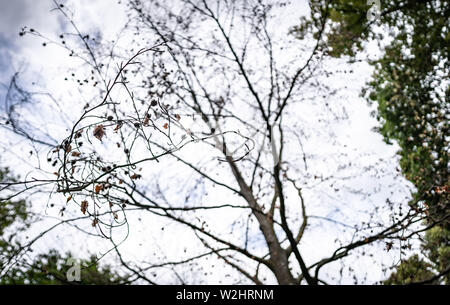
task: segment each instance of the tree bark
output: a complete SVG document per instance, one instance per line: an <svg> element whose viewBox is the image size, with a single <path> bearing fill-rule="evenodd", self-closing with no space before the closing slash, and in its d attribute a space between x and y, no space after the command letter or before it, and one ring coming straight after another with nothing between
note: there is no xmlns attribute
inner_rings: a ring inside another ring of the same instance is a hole
<svg viewBox="0 0 450 305"><path fill-rule="evenodd" d="M230 166L234 176L239 184L240 190L247 203L252 209L253 213L257 220L264 237L269 250L270 260L272 270L279 284L284 285L292 285L297 284L289 268L288 256L286 252L282 247L275 233L273 225L273 221L264 214L253 195L251 190L244 180L239 170L230 156L225 156Z"/></svg>

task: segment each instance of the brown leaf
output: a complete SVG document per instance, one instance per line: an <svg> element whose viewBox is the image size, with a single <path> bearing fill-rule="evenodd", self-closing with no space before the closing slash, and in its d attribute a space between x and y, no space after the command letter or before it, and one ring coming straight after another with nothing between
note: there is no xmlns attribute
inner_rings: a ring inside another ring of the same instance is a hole
<svg viewBox="0 0 450 305"><path fill-rule="evenodd" d="M148 126L148 124L150 120L149 116L146 116L143 122L144 127L145 126Z"/></svg>
<svg viewBox="0 0 450 305"><path fill-rule="evenodd" d="M72 146L70 144L66 144L68 145L65 145L65 152L68 153L72 150Z"/></svg>
<svg viewBox="0 0 450 305"><path fill-rule="evenodd" d="M85 214L88 206L88 201L85 200L81 202L81 210L83 214Z"/></svg>
<svg viewBox="0 0 450 305"><path fill-rule="evenodd" d="M98 223L98 219L96 218L95 217L92 223L92 226L95 227Z"/></svg>
<svg viewBox="0 0 450 305"><path fill-rule="evenodd" d="M116 132L121 128L123 124L121 123L119 123L119 125L118 123L114 129L114 132Z"/></svg>
<svg viewBox="0 0 450 305"><path fill-rule="evenodd" d="M96 126L93 132L94 138L95 136L98 140L102 141L103 136L105 136L105 131L104 126L100 124Z"/></svg>
<svg viewBox="0 0 450 305"><path fill-rule="evenodd" d="M104 189L104 188L103 184L97 184L95 187L95 193L97 193L97 194Z"/></svg>
<svg viewBox="0 0 450 305"><path fill-rule="evenodd" d="M129 177L132 179L136 179L134 180L141 178L141 175L139 174L134 173L132 176Z"/></svg>
<svg viewBox="0 0 450 305"><path fill-rule="evenodd" d="M80 152L74 151L72 152L72 156L77 157L78 157L82 154Z"/></svg>
<svg viewBox="0 0 450 305"><path fill-rule="evenodd" d="M178 114L175 115L175 116L178 121L181 119L180 115Z"/></svg>
<svg viewBox="0 0 450 305"><path fill-rule="evenodd" d="M165 123L163 126L164 129L168 129L168 123Z"/></svg>
<svg viewBox="0 0 450 305"><path fill-rule="evenodd" d="M391 249L393 245L393 243L391 242L387 242L386 245L386 250L388 253Z"/></svg>
<svg viewBox="0 0 450 305"><path fill-rule="evenodd" d="M67 202L68 202L72 199L72 195L70 195L67 199L66 203Z"/></svg>

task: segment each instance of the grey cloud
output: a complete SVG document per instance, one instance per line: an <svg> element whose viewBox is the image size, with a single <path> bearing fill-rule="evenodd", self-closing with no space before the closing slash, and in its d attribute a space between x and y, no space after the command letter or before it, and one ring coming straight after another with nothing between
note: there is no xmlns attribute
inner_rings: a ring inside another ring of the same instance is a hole
<svg viewBox="0 0 450 305"><path fill-rule="evenodd" d="M33 7L36 6L36 2L43 2L41 1L19 0L0 0L0 32L5 36L9 38L13 35L17 35L21 28L21 27L25 25L26 21L32 18L33 11Z"/></svg>

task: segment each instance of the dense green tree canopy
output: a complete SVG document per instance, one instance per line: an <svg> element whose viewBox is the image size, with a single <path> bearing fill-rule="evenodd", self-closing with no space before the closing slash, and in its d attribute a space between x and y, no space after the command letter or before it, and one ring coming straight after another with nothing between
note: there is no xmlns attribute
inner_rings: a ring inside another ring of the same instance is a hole
<svg viewBox="0 0 450 305"><path fill-rule="evenodd" d="M100 285L123 284L127 284L127 277L122 276L111 270L110 266L100 267L97 264L97 259L94 255L88 259L77 261L80 265L80 280L69 281L66 273L71 271L72 264L67 264L72 256L70 253L62 255L56 250L51 250L47 253L41 254L36 257L31 264L26 262L15 265L5 276L0 279L0 284L29 284L52 285L65 284Z"/></svg>
<svg viewBox="0 0 450 305"><path fill-rule="evenodd" d="M326 34L324 45L328 48L328 54L333 57L348 56L352 58L369 45L369 41L377 41L382 51L380 57L371 62L375 70L371 81L367 85L363 94L370 103L376 102L378 109L377 116L381 125L379 130L388 144L394 139L400 146L401 166L404 176L416 186L416 192L412 202L425 205L429 217L426 224L432 228L426 232L422 247L430 264L417 256L412 257L402 263L386 283L391 284L402 284L425 280L436 275L446 275L445 281L450 284L449 269L450 264L449 187L449 141L450 89L448 79L449 71L449 29L450 5L449 1L418 1L412 0L378 1L314 1L311 5L313 19L309 21L303 20L300 26L293 29L293 33L300 38L313 31L318 36L324 29L317 26L324 17L329 19L329 30ZM435 279L427 283L439 283ZM374 7L370 7L369 3L373 3Z"/></svg>
<svg viewBox="0 0 450 305"><path fill-rule="evenodd" d="M21 247L19 241L14 238L17 234L26 230L29 226L31 217L27 212L28 205L26 201L22 200L16 201L0 201L0 271L6 267L6 263L14 257L14 253ZM9 181L14 181L14 179L10 176L8 168L0 168L0 182ZM14 227L14 231L10 230Z"/></svg>

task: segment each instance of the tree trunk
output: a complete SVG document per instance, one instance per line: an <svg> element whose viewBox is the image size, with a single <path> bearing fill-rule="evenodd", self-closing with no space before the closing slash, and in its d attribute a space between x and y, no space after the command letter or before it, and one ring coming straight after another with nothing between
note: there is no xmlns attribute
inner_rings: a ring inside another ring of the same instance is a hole
<svg viewBox="0 0 450 305"><path fill-rule="evenodd" d="M273 223L262 211L260 207L257 203L249 186L245 182L236 165L230 156L225 156L239 185L241 193L251 208L259 224L269 250L271 268L279 284L284 285L292 285L297 284L290 270L286 251L282 248L274 230Z"/></svg>

